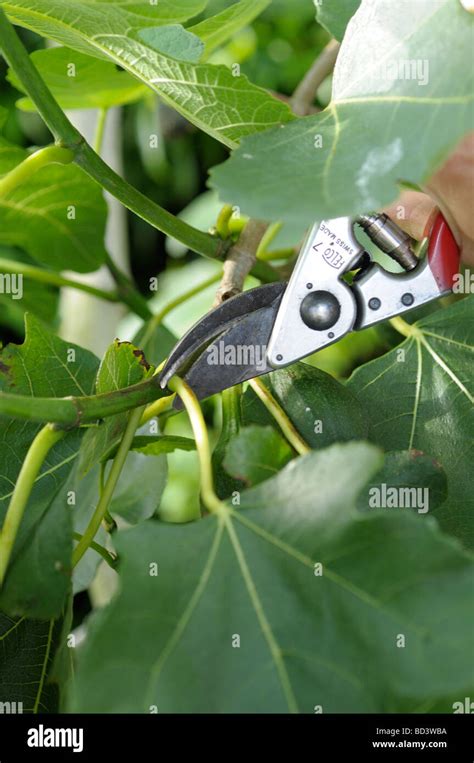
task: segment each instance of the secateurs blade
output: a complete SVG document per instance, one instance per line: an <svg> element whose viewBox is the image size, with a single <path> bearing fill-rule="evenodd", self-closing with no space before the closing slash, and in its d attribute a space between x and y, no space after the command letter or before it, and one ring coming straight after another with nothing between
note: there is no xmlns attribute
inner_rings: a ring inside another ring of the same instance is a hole
<svg viewBox="0 0 474 763"><path fill-rule="evenodd" d="M184 336L174 349L161 373L160 382L163 389L174 374L181 374L200 400L241 382L289 365L336 342L353 330L360 330L404 313L449 293L459 269L460 250L446 221L440 212L429 233L426 258L418 259L413 250L411 238L384 214L362 215L355 218L343 217L321 222L312 227L302 247L290 281L261 286L233 297L209 313ZM373 260L355 236L355 225L360 226L376 246L399 263L405 272L393 274ZM351 283L347 278L350 273L354 274Z"/></svg>

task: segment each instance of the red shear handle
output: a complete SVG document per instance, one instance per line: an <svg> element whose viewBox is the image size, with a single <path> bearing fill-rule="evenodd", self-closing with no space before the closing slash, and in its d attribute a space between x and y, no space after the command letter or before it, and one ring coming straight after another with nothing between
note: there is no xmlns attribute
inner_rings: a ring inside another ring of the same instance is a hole
<svg viewBox="0 0 474 763"><path fill-rule="evenodd" d="M439 289L443 292L452 290L455 276L459 273L460 263L460 250L451 230L441 212L436 218L431 230L429 234L428 257L429 266L438 285Z"/></svg>

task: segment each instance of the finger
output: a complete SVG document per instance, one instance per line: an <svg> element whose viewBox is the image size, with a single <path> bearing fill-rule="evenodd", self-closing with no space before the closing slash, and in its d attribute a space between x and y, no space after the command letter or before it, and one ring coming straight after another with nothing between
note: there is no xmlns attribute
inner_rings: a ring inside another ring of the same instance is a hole
<svg viewBox="0 0 474 763"><path fill-rule="evenodd" d="M419 192L406 190L402 192L401 196L395 202L384 208L384 212L406 232L413 238L417 240L421 240L428 234L438 210L436 202L426 194Z"/></svg>
<svg viewBox="0 0 474 763"><path fill-rule="evenodd" d="M430 179L427 184L427 188L434 199L438 201L441 208L457 239L463 242L474 242L474 236L474 133L470 133L457 147L455 151L443 165Z"/></svg>

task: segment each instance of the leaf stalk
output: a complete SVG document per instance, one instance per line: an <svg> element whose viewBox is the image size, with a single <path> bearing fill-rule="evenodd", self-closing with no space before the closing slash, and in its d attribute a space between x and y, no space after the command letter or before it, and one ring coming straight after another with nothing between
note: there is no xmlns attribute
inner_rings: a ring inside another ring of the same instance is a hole
<svg viewBox="0 0 474 763"><path fill-rule="evenodd" d="M124 466L127 457L144 410L144 407L134 409L130 414L127 426L124 433L100 498L94 513L86 529L74 550L72 560L73 568L77 565L93 542L102 522L108 511L111 500Z"/></svg>
<svg viewBox="0 0 474 763"><path fill-rule="evenodd" d="M31 445L20 471L0 534L0 588L4 581L19 529L28 501L39 473L48 454L55 444L65 437L66 432L55 428L52 424L47 424L37 435Z"/></svg>

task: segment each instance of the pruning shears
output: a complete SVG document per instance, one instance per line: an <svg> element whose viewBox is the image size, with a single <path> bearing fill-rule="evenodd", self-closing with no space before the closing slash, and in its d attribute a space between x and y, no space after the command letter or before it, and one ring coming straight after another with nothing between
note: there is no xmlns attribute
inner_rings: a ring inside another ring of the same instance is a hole
<svg viewBox="0 0 474 763"><path fill-rule="evenodd" d="M189 330L175 347L161 373L160 382L163 389L175 374L182 376L198 397L202 399L247 380L289 365L336 342L350 332L360 330L402 314L449 293L460 265L460 249L444 217L439 212L429 232L426 258L420 260L412 249L412 239L384 213L332 219L313 225L304 242L290 280L261 286L237 295L210 312ZM376 246L396 261L404 270L400 273L390 272L374 261L355 236L355 225L360 226Z"/></svg>

